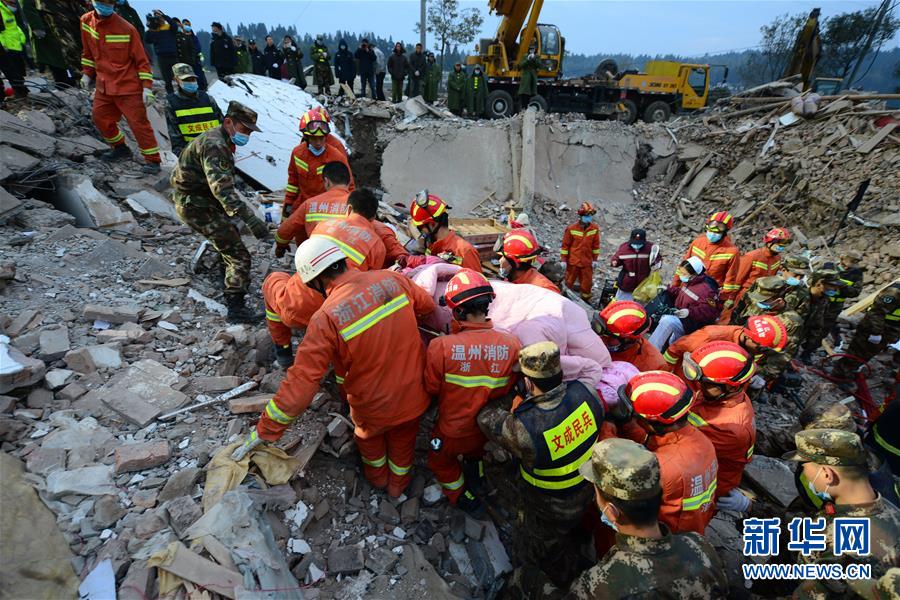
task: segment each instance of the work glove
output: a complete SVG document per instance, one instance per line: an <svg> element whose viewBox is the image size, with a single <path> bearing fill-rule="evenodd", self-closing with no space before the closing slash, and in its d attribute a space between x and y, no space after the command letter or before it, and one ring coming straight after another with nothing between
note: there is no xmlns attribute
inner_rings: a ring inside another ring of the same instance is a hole
<svg viewBox="0 0 900 600"><path fill-rule="evenodd" d="M766 384L765 379L759 375L754 375L751 380L749 387L754 390L762 389Z"/></svg>
<svg viewBox="0 0 900 600"><path fill-rule="evenodd" d="M278 63L273 63L272 66L272 68L277 68L279 67Z"/></svg>
<svg viewBox="0 0 900 600"><path fill-rule="evenodd" d="M882 340L882 335L872 335L868 337L868 341L873 344L880 344Z"/></svg>
<svg viewBox="0 0 900 600"><path fill-rule="evenodd" d="M289 217L292 212L292 205L290 204L283 204L282 207L282 220L287 219L285 218Z"/></svg>
<svg viewBox="0 0 900 600"><path fill-rule="evenodd" d="M151 89L147 88L143 88L143 101L145 106L148 107L156 103L156 98Z"/></svg>
<svg viewBox="0 0 900 600"><path fill-rule="evenodd" d="M616 404L609 408L606 417L612 422L618 425L623 425L632 419L634 412L633 405L630 399L626 396L620 395Z"/></svg>
<svg viewBox="0 0 900 600"><path fill-rule="evenodd" d="M681 319L687 318L689 315L689 310L686 308L682 308L680 309L676 309L672 314L678 318Z"/></svg>
<svg viewBox="0 0 900 600"><path fill-rule="evenodd" d="M731 308L734 304L734 301L730 299L724 302L724 307L727 309Z"/></svg>
<svg viewBox="0 0 900 600"><path fill-rule="evenodd" d="M727 510L745 514L749 513L751 505L751 500L736 489L732 489L728 494L719 498L716 504L717 508L721 510Z"/></svg>
<svg viewBox="0 0 900 600"><path fill-rule="evenodd" d="M202 63L205 59L205 57L203 53L199 53L199 62L201 62Z"/></svg>
<svg viewBox="0 0 900 600"><path fill-rule="evenodd" d="M420 73L417 69L414 73L415 78L420 76Z"/></svg>
<svg viewBox="0 0 900 600"><path fill-rule="evenodd" d="M567 268L567 262L565 261L560 261L560 265L564 268Z"/></svg>
<svg viewBox="0 0 900 600"><path fill-rule="evenodd" d="M656 271L661 269L663 263L659 262L651 265L650 268L652 271Z"/></svg>
<svg viewBox="0 0 900 600"><path fill-rule="evenodd" d="M84 90L90 90L93 86L93 81L87 74L83 74L79 83L80 87Z"/></svg>
<svg viewBox="0 0 900 600"><path fill-rule="evenodd" d="M41 29L36 29L38 30L33 30L33 35L39 39L42 39L46 37L46 31Z"/></svg>
<svg viewBox="0 0 900 600"><path fill-rule="evenodd" d="M592 268L596 268L598 265L598 261L595 260L591 262Z"/></svg>
<svg viewBox="0 0 900 600"><path fill-rule="evenodd" d="M245 222L256 239L263 240L269 237L269 229L267 224L256 216L251 214L247 218Z"/></svg>
<svg viewBox="0 0 900 600"><path fill-rule="evenodd" d="M274 253L276 258L282 258L285 254L288 249L289 249L289 245L276 244Z"/></svg>
<svg viewBox="0 0 900 600"><path fill-rule="evenodd" d="M264 443L264 441L259 438L256 430L254 430L247 438L242 445L236 448L231 455L231 459L237 462L239 462L245 458L252 450Z"/></svg>
<svg viewBox="0 0 900 600"><path fill-rule="evenodd" d="M294 84L296 80L296 78L290 78L289 81L290 84Z"/></svg>
<svg viewBox="0 0 900 600"><path fill-rule="evenodd" d="M402 256L397 259L397 264L404 268L416 268L425 264L426 260L426 257L421 255L405 255L407 256Z"/></svg>

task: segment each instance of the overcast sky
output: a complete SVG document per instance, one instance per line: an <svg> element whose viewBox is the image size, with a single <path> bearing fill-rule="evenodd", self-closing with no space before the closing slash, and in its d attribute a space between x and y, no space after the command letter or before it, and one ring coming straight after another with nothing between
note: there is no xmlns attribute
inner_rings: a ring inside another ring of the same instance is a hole
<svg viewBox="0 0 900 600"><path fill-rule="evenodd" d="M780 14L806 12L817 6L821 7L824 17L877 5L877 1L841 0L818 2L771 0L667 1L545 0L540 22L557 24L563 32L569 51L587 54L602 53L660 54L671 53L689 56L743 49L759 44L759 28ZM234 26L242 22L294 25L303 33L332 32L338 29L358 32L369 31L407 41L418 39L414 29L419 13L419 1L413 0L131 0L131 4L143 15L156 7L170 15L191 18L195 27L207 29L213 19ZM487 16L483 29L483 37L492 37L500 18ZM460 2L464 8L475 7L487 14L487 0L480 2ZM892 41L892 47L898 46L899 36Z"/></svg>

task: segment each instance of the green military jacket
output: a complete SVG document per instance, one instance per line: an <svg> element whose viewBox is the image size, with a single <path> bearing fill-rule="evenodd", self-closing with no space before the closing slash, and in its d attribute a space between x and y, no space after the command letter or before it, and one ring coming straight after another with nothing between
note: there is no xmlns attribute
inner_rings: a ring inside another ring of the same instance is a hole
<svg viewBox="0 0 900 600"><path fill-rule="evenodd" d="M540 61L536 58L530 58L526 55L518 65L521 72L520 79L520 84L518 90L518 95L527 95L532 96L537 94L537 73L540 67Z"/></svg>
<svg viewBox="0 0 900 600"><path fill-rule="evenodd" d="M895 283L883 290L876 298L857 327L857 335L864 333L869 336L880 335L895 339L900 333L900 283Z"/></svg>
<svg viewBox="0 0 900 600"><path fill-rule="evenodd" d="M217 201L229 217L239 216L248 209L234 188L234 146L222 125L204 133L190 142L182 152L170 179L176 202L189 202L200 205L208 206Z"/></svg>
<svg viewBox="0 0 900 600"><path fill-rule="evenodd" d="M467 74L463 69L458 72L454 70L448 75L447 86L448 91L447 98L448 108L452 111L461 111L465 106L465 99L467 83Z"/></svg>

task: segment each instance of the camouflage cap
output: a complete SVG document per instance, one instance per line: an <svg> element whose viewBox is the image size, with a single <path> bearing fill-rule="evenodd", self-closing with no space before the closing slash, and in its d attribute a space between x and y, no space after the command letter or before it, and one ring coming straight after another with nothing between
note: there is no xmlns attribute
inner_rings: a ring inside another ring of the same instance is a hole
<svg viewBox="0 0 900 600"><path fill-rule="evenodd" d="M547 341L532 344L521 349L519 353L519 363L521 372L527 377L538 378L548 378L561 373L560 352L559 348L555 343Z"/></svg>
<svg viewBox="0 0 900 600"><path fill-rule="evenodd" d="M621 438L610 438L599 442L593 446L590 459L581 465L578 470L582 476L596 485L604 495L621 500L640 500L652 498L661 493L659 463L655 454L633 441Z"/></svg>
<svg viewBox="0 0 900 600"><path fill-rule="evenodd" d="M798 462L812 462L818 465L867 467L868 461L867 453L863 446L861 438L855 433L836 429L806 429L795 434L796 451L785 454L782 459Z"/></svg>
<svg viewBox="0 0 900 600"><path fill-rule="evenodd" d="M821 281L826 285L830 285L837 286L841 285L839 273L836 269L826 269L820 269L814 270L810 276L810 286L815 285Z"/></svg>
<svg viewBox="0 0 900 600"><path fill-rule="evenodd" d="M258 132L262 131L257 126L257 113L248 107L236 101L231 101L228 106L227 110L226 117L240 122L253 131Z"/></svg>
<svg viewBox="0 0 900 600"><path fill-rule="evenodd" d="M808 259L802 256L796 255L791 255L782 259L782 263L783 267L792 273L809 273L810 267Z"/></svg>
<svg viewBox="0 0 900 600"><path fill-rule="evenodd" d="M787 287L787 282L780 277L776 276L760 277L747 293L748 300L754 302L761 302L781 295Z"/></svg>
<svg viewBox="0 0 900 600"><path fill-rule="evenodd" d="M847 405L827 399L820 399L806 405L799 416L799 422L804 429L836 429L856 433L856 424L852 412Z"/></svg>
<svg viewBox="0 0 900 600"><path fill-rule="evenodd" d="M172 67L172 71L174 78L180 81L189 78L196 78L197 76L192 66L184 63L177 63Z"/></svg>

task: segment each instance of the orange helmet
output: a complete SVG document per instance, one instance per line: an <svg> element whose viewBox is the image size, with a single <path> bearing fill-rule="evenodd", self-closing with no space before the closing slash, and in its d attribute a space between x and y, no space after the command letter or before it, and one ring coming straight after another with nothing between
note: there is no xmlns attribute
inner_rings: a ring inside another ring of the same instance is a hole
<svg viewBox="0 0 900 600"><path fill-rule="evenodd" d="M777 227L772 229L764 236L763 241L766 245L776 242L788 242L790 239L790 233L784 228Z"/></svg>
<svg viewBox="0 0 900 600"><path fill-rule="evenodd" d="M517 229L508 232L504 235L502 249L498 254L517 266L523 263L530 263L535 260L540 250L538 243L534 235L529 231L525 229Z"/></svg>
<svg viewBox="0 0 900 600"><path fill-rule="evenodd" d="M495 294L489 282L484 275L473 270L464 268L451 278L448 283L444 295L445 303L451 310L455 310L459 306L476 298L487 296L493 299Z"/></svg>
<svg viewBox="0 0 900 600"><path fill-rule="evenodd" d="M423 225L436 223L436 219L446 212L450 207L439 197L429 193L426 189L418 193L411 204L410 209L411 218L414 226L418 227Z"/></svg>
<svg viewBox="0 0 900 600"><path fill-rule="evenodd" d="M721 223L725 226L726 230L730 230L733 226L733 216L729 212L725 211L719 211L714 213L709 217L707 221L707 225L717 222Z"/></svg>
<svg viewBox="0 0 900 600"><path fill-rule="evenodd" d="M618 392L620 399L630 401L634 412L649 421L664 424L671 424L676 422L687 414L692 404L693 398L693 393L679 377L671 373L663 371L649 371L638 374L631 378L627 384L619 387Z"/></svg>
<svg viewBox="0 0 900 600"><path fill-rule="evenodd" d="M592 323L593 330L599 335L630 339L638 339L650 327L651 321L644 307L639 303L632 301L613 301L601 311L595 314Z"/></svg>
<svg viewBox="0 0 900 600"><path fill-rule="evenodd" d="M314 136L319 137L328 135L330 132L330 117L325 109L317 107L306 111L301 117L299 123L299 129L302 134L306 136Z"/></svg>
<svg viewBox="0 0 900 600"><path fill-rule="evenodd" d="M746 384L755 373L755 364L749 353L736 343L725 341L714 341L703 345L695 351L686 353L683 358L683 371L687 380L714 383L736 388Z"/></svg>
<svg viewBox="0 0 900 600"><path fill-rule="evenodd" d="M583 202L577 212L578 216L593 215L597 212L596 211L595 207L589 202Z"/></svg>
<svg viewBox="0 0 900 600"><path fill-rule="evenodd" d="M788 334L785 326L781 320L774 316L768 315L757 315L749 318L743 330L744 334L762 347L772 349L780 353L786 346L788 339Z"/></svg>

